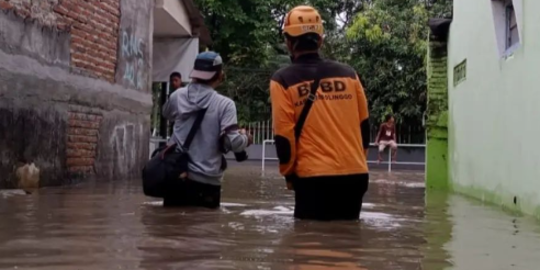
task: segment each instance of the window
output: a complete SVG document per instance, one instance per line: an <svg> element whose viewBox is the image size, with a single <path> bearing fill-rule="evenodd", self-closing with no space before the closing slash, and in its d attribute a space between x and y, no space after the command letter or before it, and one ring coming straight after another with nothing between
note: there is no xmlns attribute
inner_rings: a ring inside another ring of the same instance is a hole
<svg viewBox="0 0 540 270"><path fill-rule="evenodd" d="M522 21L523 7L523 0L491 0L493 12L494 23L497 41L497 44L499 51L501 57L505 58L511 55L519 48L522 43L522 39L520 31Z"/></svg>
<svg viewBox="0 0 540 270"><path fill-rule="evenodd" d="M462 82L466 80L467 68L467 61L466 59L454 67L454 88Z"/></svg>
<svg viewBox="0 0 540 270"><path fill-rule="evenodd" d="M515 10L512 2L511 1L507 1L505 9L506 11L506 44L506 48L507 50L519 43L519 35L517 22Z"/></svg>

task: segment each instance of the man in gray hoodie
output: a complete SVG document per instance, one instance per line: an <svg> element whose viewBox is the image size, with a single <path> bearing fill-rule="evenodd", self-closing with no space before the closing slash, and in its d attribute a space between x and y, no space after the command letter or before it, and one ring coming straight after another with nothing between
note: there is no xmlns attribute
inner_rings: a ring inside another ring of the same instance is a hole
<svg viewBox="0 0 540 270"><path fill-rule="evenodd" d="M186 138L200 110L207 109L201 125L189 148L189 153L191 160L189 166L188 181L179 180L164 198L164 206L201 206L211 208L216 208L220 206L221 184L225 168L224 149L238 153L244 151L252 142L252 136L244 130L240 130L237 123L237 115L235 103L229 98L219 94L214 90L224 79L222 59L216 52L203 52L197 56L193 70L190 76L193 80L189 85L174 92L164 106L162 114L165 118L174 123L173 134L168 144L182 145Z"/></svg>

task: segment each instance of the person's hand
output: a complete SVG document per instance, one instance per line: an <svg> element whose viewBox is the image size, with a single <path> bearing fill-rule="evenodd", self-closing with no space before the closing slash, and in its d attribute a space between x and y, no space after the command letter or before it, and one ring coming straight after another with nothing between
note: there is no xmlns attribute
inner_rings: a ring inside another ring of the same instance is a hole
<svg viewBox="0 0 540 270"><path fill-rule="evenodd" d="M379 142L375 142L374 144L375 146L379 146Z"/></svg>
<svg viewBox="0 0 540 270"><path fill-rule="evenodd" d="M294 189L294 181L298 178L296 174L291 174L293 175L285 176L287 190L293 191Z"/></svg>
<svg viewBox="0 0 540 270"><path fill-rule="evenodd" d="M287 190L293 191L294 190L294 186L293 186L292 182L286 182L287 188Z"/></svg>
<svg viewBox="0 0 540 270"><path fill-rule="evenodd" d="M246 134L248 138L248 146L252 145L253 143L253 134L252 136L249 132L248 134Z"/></svg>
<svg viewBox="0 0 540 270"><path fill-rule="evenodd" d="M248 139L248 146L252 145L253 143L253 137L250 133L245 130L247 129L242 129L238 131L240 132L239 133L243 135L246 135Z"/></svg>

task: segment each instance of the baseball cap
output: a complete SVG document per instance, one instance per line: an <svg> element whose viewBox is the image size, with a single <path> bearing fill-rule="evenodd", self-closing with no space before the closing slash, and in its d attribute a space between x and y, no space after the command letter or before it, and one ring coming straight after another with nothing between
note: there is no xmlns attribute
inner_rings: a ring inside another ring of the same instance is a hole
<svg viewBox="0 0 540 270"><path fill-rule="evenodd" d="M208 80L212 79L219 70L221 70L223 63L221 56L217 53L212 51L208 51L199 54L196 58L193 71L191 72L190 77L195 79Z"/></svg>

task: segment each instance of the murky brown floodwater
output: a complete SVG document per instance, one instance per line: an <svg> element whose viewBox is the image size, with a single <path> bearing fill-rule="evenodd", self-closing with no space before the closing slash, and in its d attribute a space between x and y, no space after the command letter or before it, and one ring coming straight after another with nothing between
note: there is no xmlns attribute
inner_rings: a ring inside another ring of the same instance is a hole
<svg viewBox="0 0 540 270"><path fill-rule="evenodd" d="M422 175L409 173L374 173L360 222L334 222L330 223L294 221L292 217L292 194L284 189L284 181L273 172L261 179L258 166L243 166L229 170L224 187L224 206L219 210L213 211L198 209L163 209L159 202L143 196L139 182L118 181L114 183L85 184L71 187L43 189L39 194L27 196L6 192L0 193L0 269L41 269L45 270L80 269L337 269L372 269L376 270L419 269L456 269L471 270L540 269L540 226L532 219L511 216L500 211L460 197L441 194L429 194L425 200L422 185Z"/></svg>

